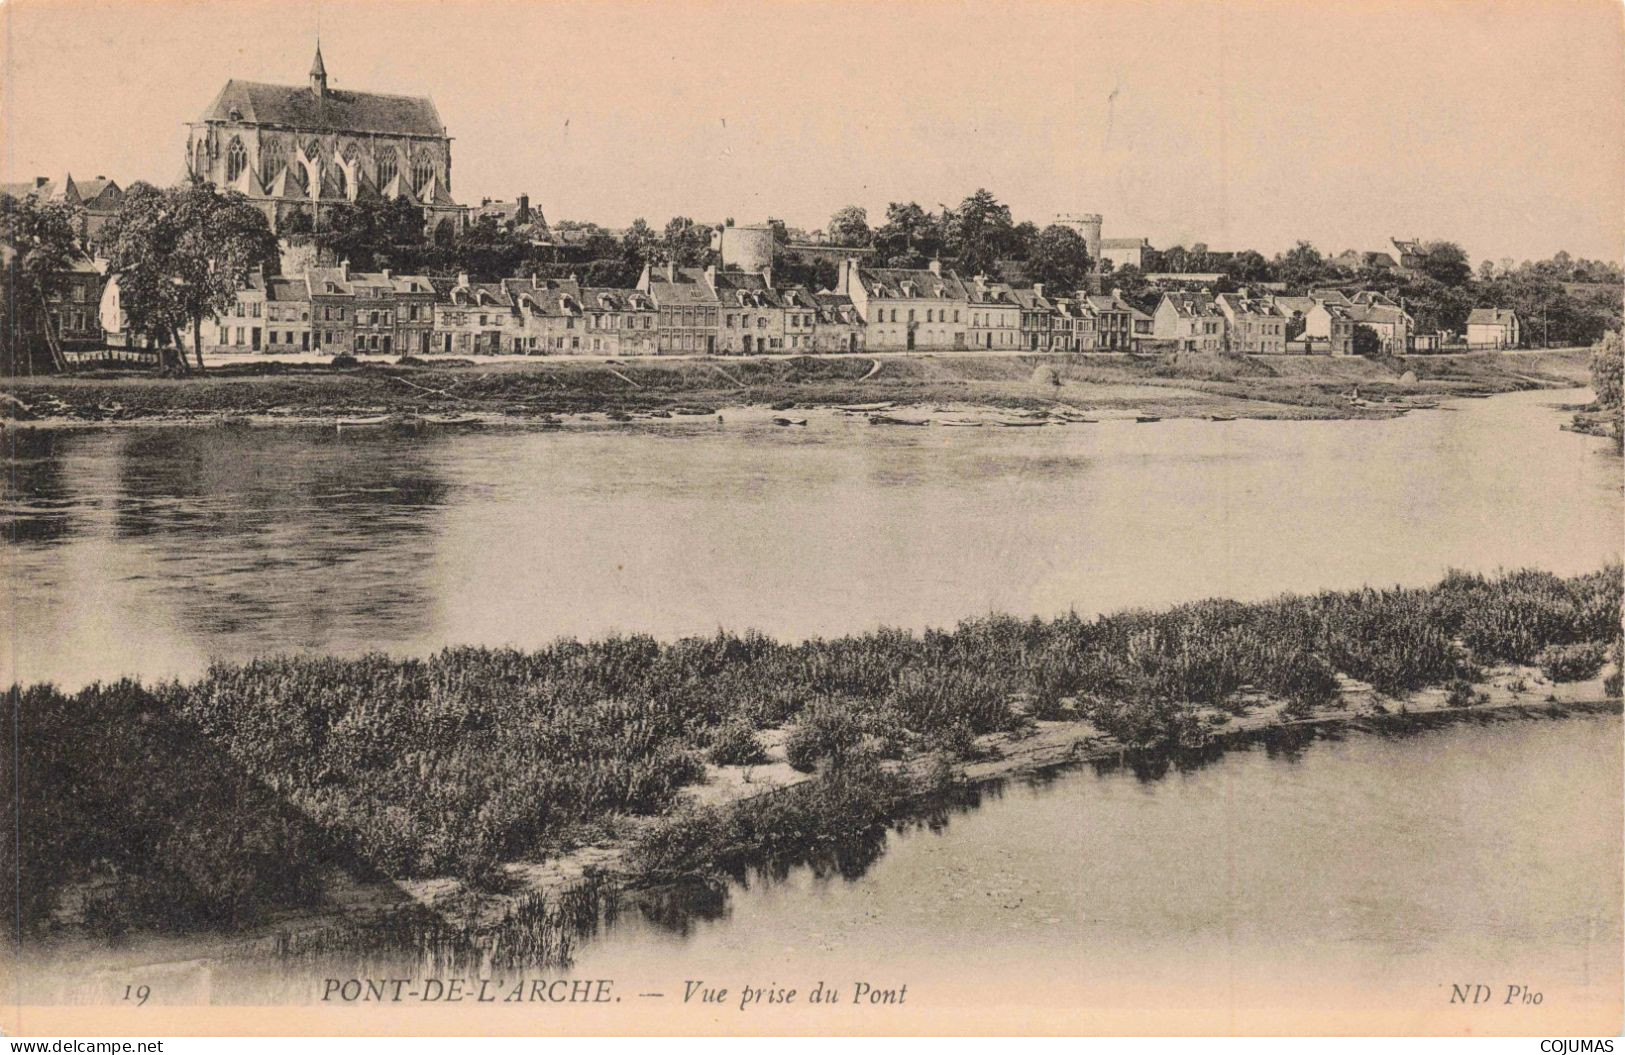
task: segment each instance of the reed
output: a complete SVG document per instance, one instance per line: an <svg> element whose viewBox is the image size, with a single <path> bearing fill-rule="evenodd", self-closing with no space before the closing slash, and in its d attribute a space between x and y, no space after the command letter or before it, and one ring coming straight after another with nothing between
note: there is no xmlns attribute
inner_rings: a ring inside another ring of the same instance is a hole
<svg viewBox="0 0 1625 1055"><path fill-rule="evenodd" d="M1328 592L1245 604L1219 600L1091 618L1018 619L994 614L923 634L890 629L835 639L782 643L751 632L659 642L645 635L558 642L543 649L452 648L424 658L283 656L213 666L198 680L146 686L128 681L65 695L48 685L13 686L6 733L20 746L17 777L0 791L17 823L0 836L24 872L20 923L38 927L75 914L113 926L146 920L239 927L267 910L315 898L315 876L334 867L377 879L453 875L479 885L497 881L500 863L563 851L636 819L670 815L681 789L705 779L705 758L718 765L760 762L760 729L788 727L787 758L799 769L835 771L862 796L880 785L854 780L860 763L937 751L951 760L971 754L977 736L1045 719L1086 719L1127 747L1200 746L1231 718L1272 699L1303 715L1337 700L1343 675L1400 699L1419 688L1472 682L1488 664L1545 662L1551 675L1591 677L1620 633L1621 567L1569 578L1528 570L1493 576L1454 573L1432 588ZM706 847L764 846L776 853L802 829L794 816L761 813L761 832L711 831L716 819L680 813L665 838ZM649 860L678 859L651 845Z"/></svg>

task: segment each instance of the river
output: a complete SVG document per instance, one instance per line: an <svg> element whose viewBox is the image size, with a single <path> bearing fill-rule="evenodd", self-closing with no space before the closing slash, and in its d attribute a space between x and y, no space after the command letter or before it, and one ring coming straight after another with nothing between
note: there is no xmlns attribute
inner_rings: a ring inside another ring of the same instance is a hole
<svg viewBox="0 0 1625 1055"><path fill-rule="evenodd" d="M1564 574L1619 559L1622 531L1619 460L1605 443L1560 431L1558 405L1583 392L1531 392L1451 405L1383 422L1168 422L1019 430L878 428L830 412L790 430L759 419L394 436L325 430L134 429L30 434L17 443L6 498L14 676L71 684L127 674L188 675L210 660L286 649L420 653L454 642L536 645L558 636L757 628L785 637L947 624L975 612L1085 612L1366 584L1426 584L1450 569L1537 566ZM1000 1006L1005 1028L1177 1032L1183 1028L1270 1032L1287 1015L1299 1028L1458 1029L1451 985L1482 984L1494 992L1474 1028L1539 1031L1543 1014L1618 1023L1621 943L1621 722L1616 717L1458 726L1393 737L1360 734L1283 753L1254 746L1190 771L1145 780L1128 772L1078 769L989 788L977 806L888 836L882 852L841 874L803 868L729 892L725 902L676 926L629 912L577 951L571 977L612 978L627 1003L616 1022L637 1029L638 1016L666 1015L670 1028L787 1028L783 1007L747 1014L680 1002L685 981L797 988L798 1012L824 1015L831 1031L862 1029L869 1009L851 1004L854 983L911 995L874 1029L976 1027L978 1008ZM156 971L162 1002L310 1002L327 978L377 966L327 961L315 970ZM547 1009L557 1028L593 1028L589 1009ZM1509 985L1543 993L1538 1011L1502 1005ZM813 1010L804 1001L819 982L843 992L843 1004ZM62 995L63 977L40 976L41 997Z"/></svg>
<svg viewBox="0 0 1625 1055"><path fill-rule="evenodd" d="M1561 432L1554 404L1585 399L1583 391L1543 391L1471 400L1386 421L1106 423L1037 429L879 428L854 415L814 414L807 428L776 428L764 416L565 428L392 435L367 430L158 428L16 434L3 486L7 577L0 675L67 686L124 675L187 676L216 659L283 651L427 653L451 643L540 645L559 637L646 631L660 637L752 628L786 638L944 625L987 611L1045 615L1165 605L1213 595L1252 600L1285 591L1432 582L1452 567L1484 571L1530 565L1565 574L1591 570L1621 553L1620 462L1604 441Z"/></svg>

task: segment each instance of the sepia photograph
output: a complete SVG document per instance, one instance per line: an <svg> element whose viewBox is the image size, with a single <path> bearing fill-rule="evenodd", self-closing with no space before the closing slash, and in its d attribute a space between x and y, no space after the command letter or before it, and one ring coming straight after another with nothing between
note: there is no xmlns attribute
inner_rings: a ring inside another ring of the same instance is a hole
<svg viewBox="0 0 1625 1055"><path fill-rule="evenodd" d="M1625 534L1625 1L1555 0L13 0L0 5L0 681L8 695L0 738L0 1034L25 1038L167 1037L742 1036L1617 1037L1625 1020L1625 753L1621 688Z"/></svg>

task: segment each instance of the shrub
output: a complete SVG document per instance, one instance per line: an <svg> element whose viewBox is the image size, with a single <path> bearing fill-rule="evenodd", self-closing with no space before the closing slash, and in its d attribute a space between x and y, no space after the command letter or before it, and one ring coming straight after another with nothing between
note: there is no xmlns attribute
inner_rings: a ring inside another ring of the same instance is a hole
<svg viewBox="0 0 1625 1055"><path fill-rule="evenodd" d="M792 728L785 742L786 758L792 767L803 772L812 772L820 761L827 758L837 764L862 740L863 728L852 706L844 701L823 700L815 702L807 708L798 724Z"/></svg>
<svg viewBox="0 0 1625 1055"><path fill-rule="evenodd" d="M333 357L330 365L339 368L345 368L356 367L358 364L358 360L354 355L346 353L341 353Z"/></svg>
<svg viewBox="0 0 1625 1055"><path fill-rule="evenodd" d="M1583 681L1596 677L1601 670L1607 658L1607 648L1601 642L1587 642L1573 645L1552 645L1539 652L1538 664L1544 676L1554 682L1566 682Z"/></svg>
<svg viewBox="0 0 1625 1055"><path fill-rule="evenodd" d="M760 764L767 761L767 754L758 739L755 731L747 722L735 720L722 725L713 732L707 756L712 763L721 766L736 766Z"/></svg>

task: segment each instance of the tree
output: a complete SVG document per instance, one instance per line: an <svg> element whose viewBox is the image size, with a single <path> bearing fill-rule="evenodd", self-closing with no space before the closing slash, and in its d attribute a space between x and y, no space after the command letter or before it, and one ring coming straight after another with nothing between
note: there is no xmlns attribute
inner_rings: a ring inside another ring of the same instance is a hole
<svg viewBox="0 0 1625 1055"><path fill-rule="evenodd" d="M860 206L853 205L841 209L832 215L826 230L829 241L837 245L859 248L870 246L872 235L868 222L866 210Z"/></svg>
<svg viewBox="0 0 1625 1055"><path fill-rule="evenodd" d="M1132 264L1126 264L1114 269L1111 273L1112 288L1119 291L1124 299L1142 310L1152 310L1159 295L1151 287L1140 268Z"/></svg>
<svg viewBox="0 0 1625 1055"><path fill-rule="evenodd" d="M962 270L973 274L992 274L997 260L1010 244L1013 227L1010 210L985 188L979 188L964 200L959 207L947 213L944 218L947 248Z"/></svg>
<svg viewBox="0 0 1625 1055"><path fill-rule="evenodd" d="M1353 353L1358 356L1371 357L1380 357L1383 351L1382 340L1373 328L1365 325L1356 325L1353 335Z"/></svg>
<svg viewBox="0 0 1625 1055"><path fill-rule="evenodd" d="M1472 278L1472 270L1466 252L1454 243L1434 240L1421 247L1420 270L1430 278L1447 286L1456 287L1466 285Z"/></svg>
<svg viewBox="0 0 1625 1055"><path fill-rule="evenodd" d="M1035 245L1041 233L1037 225L1028 220L1013 226L1010 230L1006 244L1003 248L1003 255L1013 260L1024 261L1030 260Z"/></svg>
<svg viewBox="0 0 1625 1055"><path fill-rule="evenodd" d="M422 210L405 199L371 199L331 207L323 213L321 230L316 233L316 244L334 260L348 260L356 270L375 271L385 268L410 271L422 260L426 243Z"/></svg>
<svg viewBox="0 0 1625 1055"><path fill-rule="evenodd" d="M1251 283L1271 281L1274 273L1269 261L1260 253L1254 250L1245 250L1235 254L1225 265L1225 271L1234 280L1241 283Z"/></svg>
<svg viewBox="0 0 1625 1055"><path fill-rule="evenodd" d="M164 345L170 336L181 347L180 326L190 322L198 370L204 369L201 340L202 321L216 318L230 307L251 271L275 262L278 245L263 214L237 191L222 191L199 179L165 191L140 182L132 186L103 232L111 269L120 276L121 302L133 329Z"/></svg>
<svg viewBox="0 0 1625 1055"><path fill-rule="evenodd" d="M1057 224L1052 224L1041 231L1034 240L1027 261L1027 271L1032 281L1042 283L1046 289L1058 293L1075 291L1083 286L1090 268L1086 241L1075 229Z"/></svg>
<svg viewBox="0 0 1625 1055"><path fill-rule="evenodd" d="M668 223L664 232L661 248L666 259L682 266L697 266L705 263L710 253L712 230L709 226L696 223L689 217L674 217Z"/></svg>
<svg viewBox="0 0 1625 1055"><path fill-rule="evenodd" d="M53 370L65 370L68 365L60 347L59 334L51 323L50 298L61 286L61 277L80 250L75 235L80 219L80 207L61 203L41 203L31 197L19 198L0 194L0 244L5 250L3 315L5 322L4 342L8 369L16 370L23 363L33 364L34 334L43 333Z"/></svg>
<svg viewBox="0 0 1625 1055"><path fill-rule="evenodd" d="M1308 241L1299 241L1293 248L1277 256L1274 266L1278 277L1291 288L1298 290L1306 289L1324 280L1332 270L1320 252Z"/></svg>
<svg viewBox="0 0 1625 1055"><path fill-rule="evenodd" d="M1625 384L1625 359L1621 359L1625 351L1625 345L1619 331L1606 333L1593 349L1590 364L1592 387L1597 401L1601 406L1616 409L1622 406L1622 388Z"/></svg>
<svg viewBox="0 0 1625 1055"><path fill-rule="evenodd" d="M941 225L939 219L916 203L894 203L889 204L887 210L887 223L873 234L872 240L880 266L899 267L921 267L942 249Z"/></svg>
<svg viewBox="0 0 1625 1055"><path fill-rule="evenodd" d="M660 237L643 218L639 217L625 230L621 240L621 254L627 269L634 276L640 274L644 267L651 265L656 261L661 241Z"/></svg>

